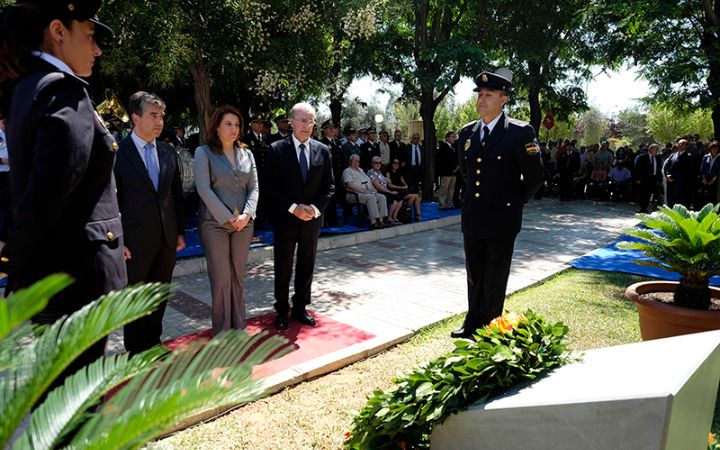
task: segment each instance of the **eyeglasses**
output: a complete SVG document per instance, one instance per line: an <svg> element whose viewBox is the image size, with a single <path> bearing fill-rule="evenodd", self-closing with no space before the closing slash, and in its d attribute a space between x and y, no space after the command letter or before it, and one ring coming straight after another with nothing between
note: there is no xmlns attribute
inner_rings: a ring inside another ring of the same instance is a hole
<svg viewBox="0 0 720 450"><path fill-rule="evenodd" d="M399 165L399 161L393 161L392 164L395 165Z"/></svg>
<svg viewBox="0 0 720 450"><path fill-rule="evenodd" d="M315 120L313 119L300 119L292 118L292 120L301 124L304 126L312 126L315 124Z"/></svg>

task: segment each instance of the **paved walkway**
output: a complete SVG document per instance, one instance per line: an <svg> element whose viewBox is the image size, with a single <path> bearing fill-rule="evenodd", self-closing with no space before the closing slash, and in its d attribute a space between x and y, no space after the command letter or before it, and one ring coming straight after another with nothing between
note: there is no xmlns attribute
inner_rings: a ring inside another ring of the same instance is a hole
<svg viewBox="0 0 720 450"><path fill-rule="evenodd" d="M321 239L313 286L313 303L308 309L374 334L375 338L294 367L271 377L267 381L270 391L334 370L378 352L410 337L419 329L466 310L465 266L459 220L457 216L434 222L426 222L348 236ZM508 293L524 288L567 268L567 263L585 253L608 244L621 234L622 229L635 224L634 205L585 202L559 202L553 198L531 202L526 209L523 229L516 242ZM176 270L175 293L169 304L164 321L165 340L210 328L210 293L209 284L201 258L181 264ZM262 315L272 311L273 297L273 269L271 248L260 248L252 251L246 278L247 313L249 317ZM111 338L111 350L122 350L120 335Z"/></svg>

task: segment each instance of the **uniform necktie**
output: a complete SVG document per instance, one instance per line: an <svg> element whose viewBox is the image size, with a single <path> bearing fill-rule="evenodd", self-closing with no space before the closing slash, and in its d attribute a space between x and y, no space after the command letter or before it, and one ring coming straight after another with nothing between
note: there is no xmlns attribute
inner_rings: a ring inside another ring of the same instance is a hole
<svg viewBox="0 0 720 450"><path fill-rule="evenodd" d="M159 169L153 157L153 145L149 143L144 145L145 155L145 161L149 176L156 191L158 190L159 178Z"/></svg>
<svg viewBox="0 0 720 450"><path fill-rule="evenodd" d="M484 126L483 129L483 136L481 140L481 142L483 145L487 142L490 132L489 128L486 126Z"/></svg>
<svg viewBox="0 0 720 450"><path fill-rule="evenodd" d="M305 154L305 148L306 148L304 144L300 144L299 149L300 149L299 162L301 172L303 179L304 183L305 182L307 181L308 169L308 163L307 158Z"/></svg>

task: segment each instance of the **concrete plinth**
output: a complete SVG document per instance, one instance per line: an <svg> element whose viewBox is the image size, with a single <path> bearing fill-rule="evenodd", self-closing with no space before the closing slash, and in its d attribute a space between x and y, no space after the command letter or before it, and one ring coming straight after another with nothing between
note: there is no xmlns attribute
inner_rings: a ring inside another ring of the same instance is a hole
<svg viewBox="0 0 720 450"><path fill-rule="evenodd" d="M532 385L513 390L485 404L479 404L451 417L433 430L431 445L433 450L453 449L494 450L518 449L551 450L599 449L626 450L666 450L705 449L712 420L720 375L720 331L708 332L588 351L581 361L560 368Z"/></svg>

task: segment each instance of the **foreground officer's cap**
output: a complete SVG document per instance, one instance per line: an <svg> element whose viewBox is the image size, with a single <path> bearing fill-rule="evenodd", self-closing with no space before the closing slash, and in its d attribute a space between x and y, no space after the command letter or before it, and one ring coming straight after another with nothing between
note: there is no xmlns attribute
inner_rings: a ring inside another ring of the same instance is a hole
<svg viewBox="0 0 720 450"><path fill-rule="evenodd" d="M347 135L355 133L357 133L357 130L354 128L350 126L349 126L344 129L344 134Z"/></svg>
<svg viewBox="0 0 720 450"><path fill-rule="evenodd" d="M114 33L111 28L98 19L97 14L102 4L102 0L18 0L17 4L24 4L38 8L40 12L53 19L73 19L81 22L87 20L93 23L95 26L96 41L100 39L113 39Z"/></svg>
<svg viewBox="0 0 720 450"><path fill-rule="evenodd" d="M289 117L288 119L287 115L279 115L274 119L275 123L282 122L289 122Z"/></svg>
<svg viewBox="0 0 720 450"><path fill-rule="evenodd" d="M256 115L251 118L250 123L265 123L265 121L263 117L259 115Z"/></svg>
<svg viewBox="0 0 720 450"><path fill-rule="evenodd" d="M483 88L494 90L502 90L507 91L512 88L512 82L507 78L498 74L485 71L476 76L474 80L476 87L474 90L476 92Z"/></svg>
<svg viewBox="0 0 720 450"><path fill-rule="evenodd" d="M336 125L332 119L327 119L329 120L324 121L321 126L321 129L331 128L335 128L339 126L337 125Z"/></svg>

